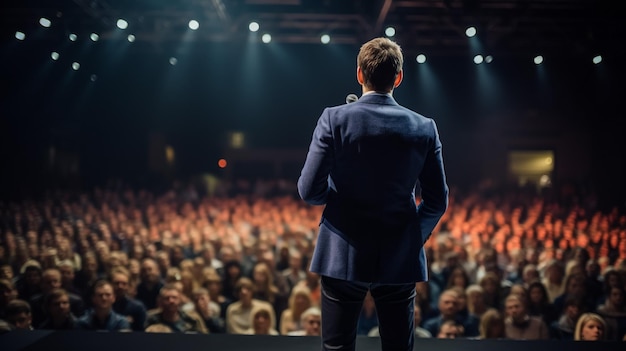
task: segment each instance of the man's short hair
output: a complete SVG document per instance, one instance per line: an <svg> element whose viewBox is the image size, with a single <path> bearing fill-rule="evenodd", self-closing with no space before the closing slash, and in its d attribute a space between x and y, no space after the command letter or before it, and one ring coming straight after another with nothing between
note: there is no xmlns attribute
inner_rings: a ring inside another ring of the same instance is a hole
<svg viewBox="0 0 626 351"><path fill-rule="evenodd" d="M176 284L174 283L167 283L160 289L159 294L161 297L165 292L166 291L172 291L172 290L180 293L180 291Z"/></svg>
<svg viewBox="0 0 626 351"><path fill-rule="evenodd" d="M234 290L238 297L240 291L244 288L246 288L252 291L253 292L255 291L255 287L254 284L251 279L250 279L246 277L243 277L238 279L236 283L235 282Z"/></svg>
<svg viewBox="0 0 626 351"><path fill-rule="evenodd" d="M373 39L362 45L357 58L357 65L360 67L363 74L364 85L368 88L377 91L389 91L394 88L395 79L402 69L403 63L403 55L400 46L396 43L387 38L380 38Z"/></svg>
<svg viewBox="0 0 626 351"><path fill-rule="evenodd" d="M53 301L63 296L67 296L69 299L69 293L65 290L61 288L53 290L45 296L44 305L45 308L49 307L52 302Z"/></svg>
<svg viewBox="0 0 626 351"><path fill-rule="evenodd" d="M131 275L128 269L124 268L126 267L119 266L112 269L110 274L111 280L114 274L120 274L125 276L129 279Z"/></svg>
<svg viewBox="0 0 626 351"><path fill-rule="evenodd" d="M16 299L11 301L7 304L7 305L5 309L5 314L8 316L15 316L21 313L31 314L31 308L30 304L26 301L20 299Z"/></svg>
<svg viewBox="0 0 626 351"><path fill-rule="evenodd" d="M113 287L113 286L111 282L105 279L99 279L94 282L92 287L91 290L91 296L95 296L96 290L96 289L101 288L101 287L106 285L111 286L112 289Z"/></svg>

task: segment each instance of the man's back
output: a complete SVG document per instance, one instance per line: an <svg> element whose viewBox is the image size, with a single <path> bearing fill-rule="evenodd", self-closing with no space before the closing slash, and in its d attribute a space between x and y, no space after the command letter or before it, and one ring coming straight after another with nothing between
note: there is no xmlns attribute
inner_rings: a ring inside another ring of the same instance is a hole
<svg viewBox="0 0 626 351"><path fill-rule="evenodd" d="M441 157L441 146L434 122L397 104L389 94L366 94L356 103L326 109L321 116L298 184L300 193L305 201L316 204L326 204L318 244L311 268L314 272L339 279L391 283L402 283L424 280L426 276L422 246L446 208L447 190ZM422 194L424 203L418 212L415 200L414 188L418 180L428 191ZM331 179L322 178L319 174L329 174Z"/></svg>

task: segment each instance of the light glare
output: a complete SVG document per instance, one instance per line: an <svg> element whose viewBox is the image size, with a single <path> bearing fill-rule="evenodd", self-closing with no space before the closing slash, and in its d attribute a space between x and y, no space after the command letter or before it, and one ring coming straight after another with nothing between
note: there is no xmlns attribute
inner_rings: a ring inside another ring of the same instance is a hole
<svg viewBox="0 0 626 351"><path fill-rule="evenodd" d="M385 35L388 37L392 37L395 36L396 31L395 28L391 27L387 27L385 31Z"/></svg>
<svg viewBox="0 0 626 351"><path fill-rule="evenodd" d="M271 38L272 39L270 34L265 34L262 36L262 40L264 43L268 43L271 42Z"/></svg>
<svg viewBox="0 0 626 351"><path fill-rule="evenodd" d="M477 33L477 31L475 27L471 26L472 27L468 27L465 32L466 36L472 38L470 37L474 37Z"/></svg>
<svg viewBox="0 0 626 351"><path fill-rule="evenodd" d="M419 54L418 56L417 54L416 61L421 64L422 64L426 62L426 56L423 54Z"/></svg>
<svg viewBox="0 0 626 351"><path fill-rule="evenodd" d="M259 24L256 22L251 22L249 25L249 30L252 32L257 32L260 28Z"/></svg>
<svg viewBox="0 0 626 351"><path fill-rule="evenodd" d="M320 39L323 44L328 44L330 41L330 36L326 34L322 35Z"/></svg>
<svg viewBox="0 0 626 351"><path fill-rule="evenodd" d="M196 20L190 20L188 24L189 28L192 30L197 30L199 27L199 22Z"/></svg>
<svg viewBox="0 0 626 351"><path fill-rule="evenodd" d="M128 22L126 20L122 19L118 19L117 22L117 26L118 28L123 30L127 28L128 26Z"/></svg>
<svg viewBox="0 0 626 351"><path fill-rule="evenodd" d="M51 25L51 21L48 19L44 17L41 17L39 21L40 25L46 28L49 28Z"/></svg>

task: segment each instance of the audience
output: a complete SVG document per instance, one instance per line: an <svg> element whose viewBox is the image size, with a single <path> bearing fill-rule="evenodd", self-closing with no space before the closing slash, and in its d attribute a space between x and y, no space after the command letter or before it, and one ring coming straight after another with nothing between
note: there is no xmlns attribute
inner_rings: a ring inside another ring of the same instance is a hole
<svg viewBox="0 0 626 351"><path fill-rule="evenodd" d="M237 182L225 185L210 196L189 187L172 189L160 194L117 188L98 188L83 194L53 192L38 201L0 202L0 329L80 329L254 334L319 335L320 277L306 270L315 244L322 207L304 205L287 184ZM449 208L426 245L431 280L419 286L416 313L416 336L531 339L542 338L587 340L592 339L622 340L626 335L626 215L621 208L602 208L598 202L583 202L576 190L535 192L528 189L483 189L468 194L453 187ZM375 308L365 303L361 334L377 334ZM591 313L601 318L582 321Z"/></svg>

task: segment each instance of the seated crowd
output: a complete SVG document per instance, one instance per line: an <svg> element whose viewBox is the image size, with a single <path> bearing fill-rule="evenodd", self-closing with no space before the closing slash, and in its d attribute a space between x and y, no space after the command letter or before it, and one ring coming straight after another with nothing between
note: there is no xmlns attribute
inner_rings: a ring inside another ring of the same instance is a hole
<svg viewBox="0 0 626 351"><path fill-rule="evenodd" d="M147 191L97 189L91 194L56 194L39 201L0 203L0 330L30 329L290 335L320 335L321 323L319 276L306 270L316 242L316 232L323 207L307 205L291 193L268 194L266 183L263 191L213 196L200 195L191 188L157 195ZM558 196L519 191L464 194L452 188L449 208L426 245L431 280L416 284L415 329L416 337L495 339L626 340L626 215L616 208L606 211L578 202L573 194ZM375 304L369 295L363 305L357 331L358 335L379 336Z"/></svg>

